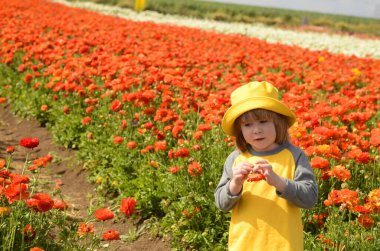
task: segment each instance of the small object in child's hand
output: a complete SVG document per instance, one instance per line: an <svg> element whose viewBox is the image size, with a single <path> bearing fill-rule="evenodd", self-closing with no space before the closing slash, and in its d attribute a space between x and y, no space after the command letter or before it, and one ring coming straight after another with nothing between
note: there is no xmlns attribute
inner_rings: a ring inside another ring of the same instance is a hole
<svg viewBox="0 0 380 251"><path fill-rule="evenodd" d="M250 173L247 179L247 182L254 182L259 181L265 179L265 176L261 173L255 172L257 173Z"/></svg>

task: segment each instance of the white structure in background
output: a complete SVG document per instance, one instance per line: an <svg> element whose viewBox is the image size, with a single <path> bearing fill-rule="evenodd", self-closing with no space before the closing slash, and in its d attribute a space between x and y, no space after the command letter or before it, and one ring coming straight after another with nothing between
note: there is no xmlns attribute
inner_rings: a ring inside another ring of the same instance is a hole
<svg viewBox="0 0 380 251"><path fill-rule="evenodd" d="M297 10L308 11L331 14L335 14L349 16L365 17L370 18L380 19L380 0L205 0L208 1L230 3L247 5L278 8L287 9Z"/></svg>

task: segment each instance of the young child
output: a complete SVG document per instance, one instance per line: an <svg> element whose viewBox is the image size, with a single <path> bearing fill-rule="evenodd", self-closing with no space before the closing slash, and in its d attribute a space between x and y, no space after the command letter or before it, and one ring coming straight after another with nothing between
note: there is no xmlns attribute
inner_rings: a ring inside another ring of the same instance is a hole
<svg viewBox="0 0 380 251"><path fill-rule="evenodd" d="M303 250L303 229L300 208L312 208L317 200L318 189L315 176L308 160L303 151L290 143L288 128L295 123L295 115L287 106L278 99L278 90L268 82L251 82L236 89L231 95L231 107L226 111L222 123L222 128L227 135L235 136L238 149L232 152L225 161L222 177L215 191L215 199L217 207L225 212L232 209L228 244L229 250L240 251L250 250L259 251L294 251Z"/></svg>

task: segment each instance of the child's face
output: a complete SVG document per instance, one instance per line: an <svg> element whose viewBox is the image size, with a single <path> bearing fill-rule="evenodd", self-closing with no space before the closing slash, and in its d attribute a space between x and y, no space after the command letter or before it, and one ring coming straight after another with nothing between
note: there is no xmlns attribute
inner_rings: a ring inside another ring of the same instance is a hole
<svg viewBox="0 0 380 251"><path fill-rule="evenodd" d="M271 150L277 147L279 144L275 143L276 135L275 125L273 121L269 120L262 120L264 119L259 120L251 117L244 120L241 124L241 128L243 136L246 142L256 151L266 151Z"/></svg>

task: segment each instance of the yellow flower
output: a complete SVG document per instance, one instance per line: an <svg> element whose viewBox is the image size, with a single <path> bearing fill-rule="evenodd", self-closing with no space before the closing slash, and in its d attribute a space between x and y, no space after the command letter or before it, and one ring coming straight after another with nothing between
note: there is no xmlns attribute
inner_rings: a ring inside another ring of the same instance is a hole
<svg viewBox="0 0 380 251"><path fill-rule="evenodd" d="M351 70L351 71L355 77L357 77L361 75L362 73L359 69L355 68L354 68L352 69Z"/></svg>
<svg viewBox="0 0 380 251"><path fill-rule="evenodd" d="M4 216L10 214L11 210L9 207L0 207L0 216Z"/></svg>

